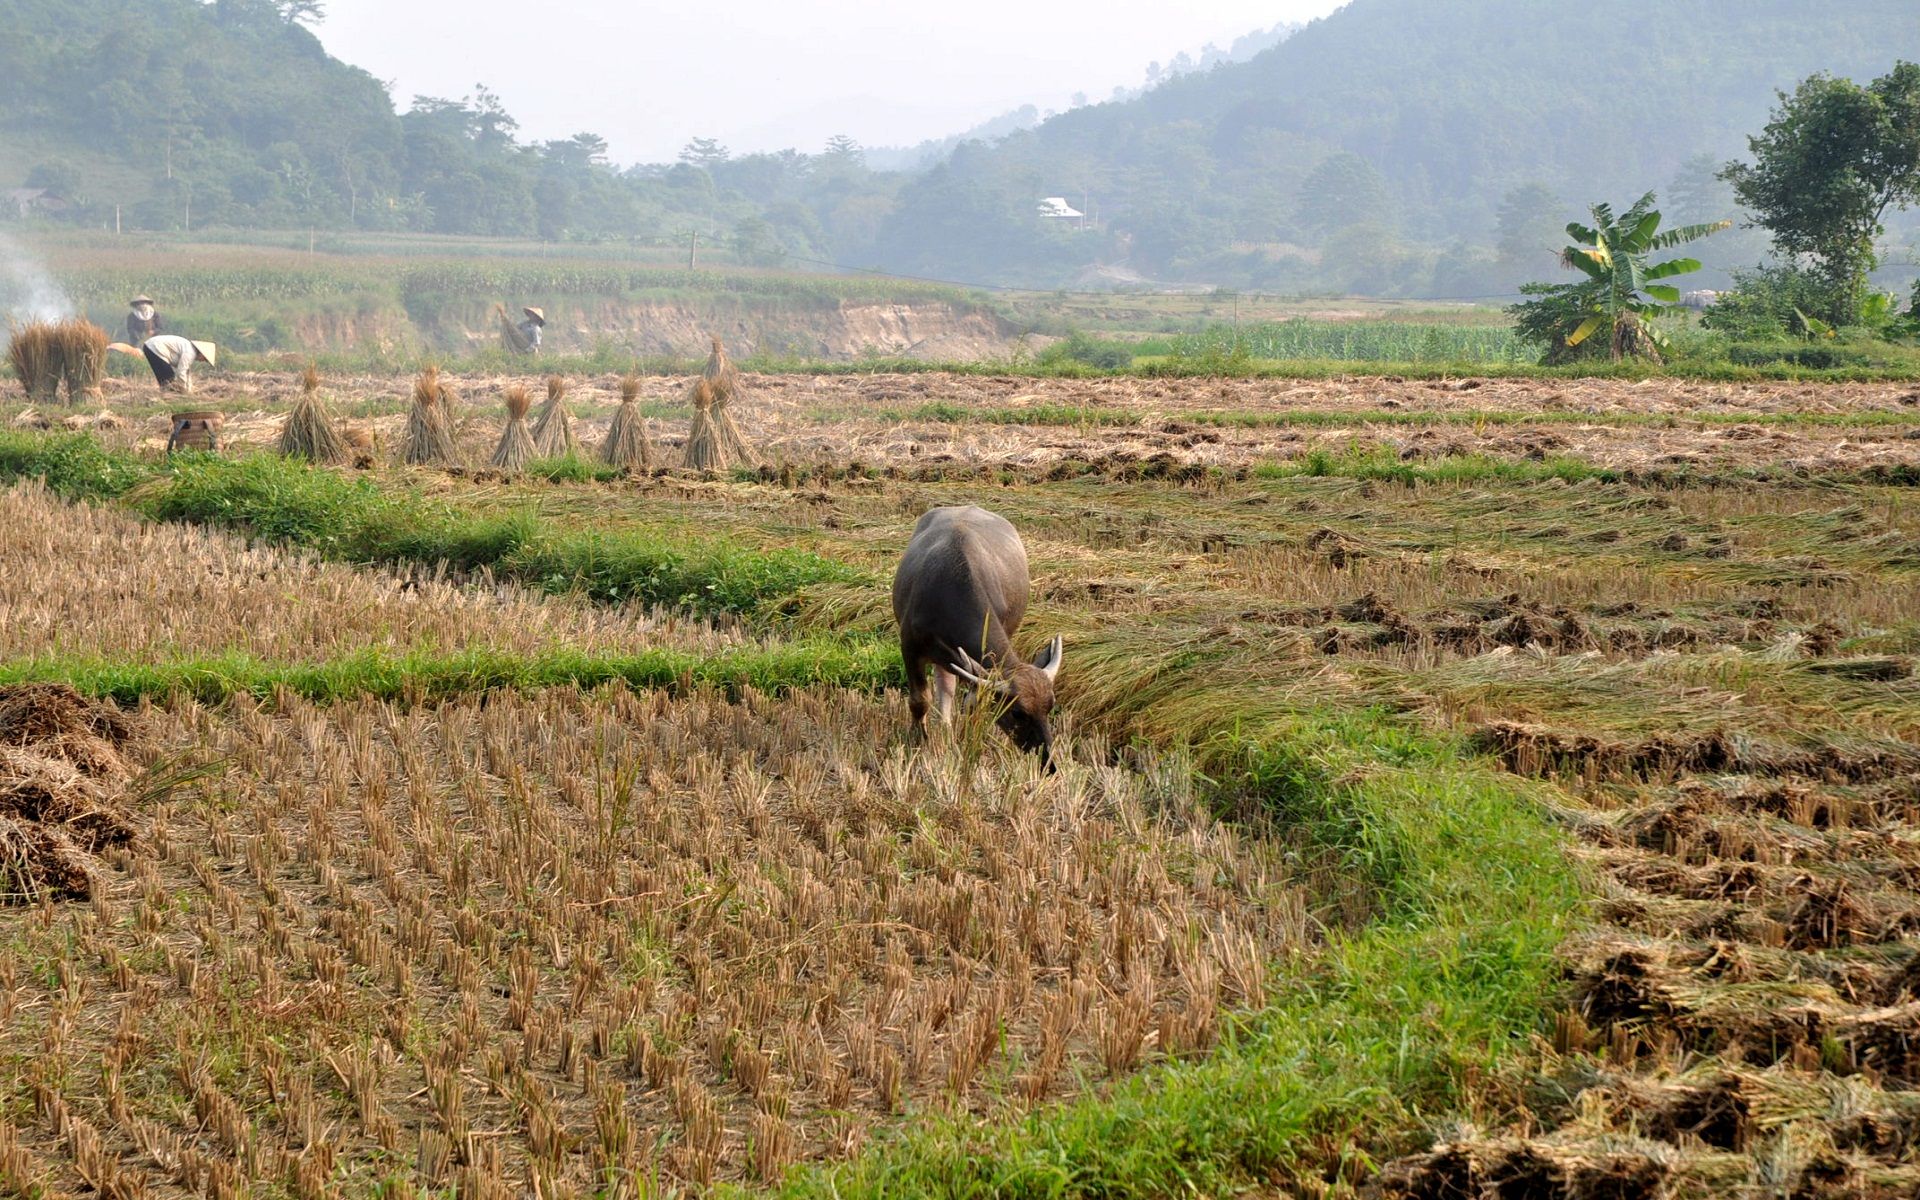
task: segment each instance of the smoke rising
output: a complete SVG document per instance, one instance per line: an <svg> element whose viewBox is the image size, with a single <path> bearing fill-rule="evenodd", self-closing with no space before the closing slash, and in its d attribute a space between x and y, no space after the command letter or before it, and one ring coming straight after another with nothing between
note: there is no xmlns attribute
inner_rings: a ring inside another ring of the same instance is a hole
<svg viewBox="0 0 1920 1200"><path fill-rule="evenodd" d="M9 235L0 232L0 311L9 322L58 319L73 311L73 303L32 253Z"/></svg>

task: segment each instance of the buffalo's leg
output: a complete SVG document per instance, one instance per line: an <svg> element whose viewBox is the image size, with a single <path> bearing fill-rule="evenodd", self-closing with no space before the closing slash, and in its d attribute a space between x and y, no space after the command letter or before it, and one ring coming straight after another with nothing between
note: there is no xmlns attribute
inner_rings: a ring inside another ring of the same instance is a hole
<svg viewBox="0 0 1920 1200"><path fill-rule="evenodd" d="M929 682L927 676L927 664L909 658L906 665L908 681L910 714L917 732L924 733L926 729L926 718L929 707Z"/></svg>
<svg viewBox="0 0 1920 1200"><path fill-rule="evenodd" d="M932 689L941 725L945 727L951 727L958 681L957 676L936 665L932 671Z"/></svg>

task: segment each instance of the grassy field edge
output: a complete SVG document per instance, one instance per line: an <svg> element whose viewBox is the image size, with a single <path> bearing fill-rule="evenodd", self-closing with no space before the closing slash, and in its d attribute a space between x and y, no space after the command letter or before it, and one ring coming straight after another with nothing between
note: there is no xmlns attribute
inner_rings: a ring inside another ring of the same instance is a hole
<svg viewBox="0 0 1920 1200"><path fill-rule="evenodd" d="M1383 909L1359 933L1333 937L1319 964L1286 983L1267 1008L1249 1017L1208 1058L1166 1063L1076 1102L984 1124L965 1114L931 1114L919 1127L846 1163L802 1167L776 1190L788 1198L1151 1196L1222 1193L1260 1184L1287 1186L1364 1178L1381 1157L1418 1148L1432 1121L1471 1106L1473 1081L1530 1044L1558 978L1554 952L1578 919L1580 889L1560 842L1529 787L1450 740L1435 740L1375 714L1302 716L1264 744L1235 740L1216 745L1203 757L1230 792L1266 805L1274 818L1301 825L1377 889Z"/></svg>

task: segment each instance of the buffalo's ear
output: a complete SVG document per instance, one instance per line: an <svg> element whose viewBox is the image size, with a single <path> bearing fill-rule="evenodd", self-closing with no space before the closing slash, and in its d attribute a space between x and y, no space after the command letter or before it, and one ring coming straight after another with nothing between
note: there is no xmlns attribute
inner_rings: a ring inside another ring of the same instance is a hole
<svg viewBox="0 0 1920 1200"><path fill-rule="evenodd" d="M1057 636L1044 648L1041 656L1031 664L1041 671L1048 679L1050 683L1056 680L1063 660L1064 652L1063 637Z"/></svg>

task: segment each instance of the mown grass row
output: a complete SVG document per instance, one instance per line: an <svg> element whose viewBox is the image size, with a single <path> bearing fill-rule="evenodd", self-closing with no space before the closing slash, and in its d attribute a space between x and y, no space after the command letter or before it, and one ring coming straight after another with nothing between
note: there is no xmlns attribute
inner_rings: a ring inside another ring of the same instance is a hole
<svg viewBox="0 0 1920 1200"><path fill-rule="evenodd" d="M567 530L525 511L492 516L266 454L237 459L187 455L161 466L102 447L89 436L0 432L0 482L39 477L57 494L72 501L122 499L150 517L231 529L273 544L303 548L336 560L480 570L552 593L578 592L602 602L635 602L711 616L752 615L766 604L812 584L851 581L862 576L847 565L800 550L752 550L718 538L689 540L683 534L640 530Z"/></svg>

